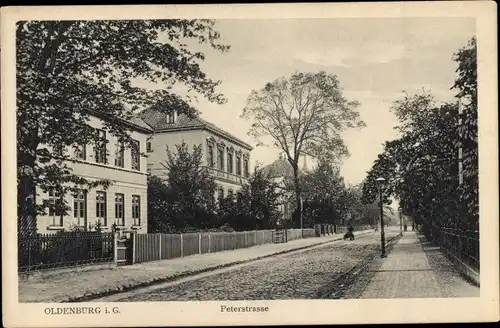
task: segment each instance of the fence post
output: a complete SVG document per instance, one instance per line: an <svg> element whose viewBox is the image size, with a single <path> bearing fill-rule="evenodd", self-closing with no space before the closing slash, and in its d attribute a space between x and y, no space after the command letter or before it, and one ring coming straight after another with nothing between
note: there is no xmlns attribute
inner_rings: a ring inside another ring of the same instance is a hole
<svg viewBox="0 0 500 328"><path fill-rule="evenodd" d="M118 257L117 240L117 233L114 233L113 235L114 253L114 261L116 265L118 262Z"/></svg>
<svg viewBox="0 0 500 328"><path fill-rule="evenodd" d="M134 233L132 235L132 264L135 264L136 262L136 242L137 244L136 235L138 234Z"/></svg>
<svg viewBox="0 0 500 328"><path fill-rule="evenodd" d="M162 236L160 232L159 237L159 260L163 259L162 258Z"/></svg>
<svg viewBox="0 0 500 328"><path fill-rule="evenodd" d="M247 231L244 231L245 241L245 248L249 247L248 246L247 237L248 236Z"/></svg>
<svg viewBox="0 0 500 328"><path fill-rule="evenodd" d="M224 233L220 233L222 234L221 237L222 235L221 241L222 241L221 243L222 247L221 251L224 251L224 246L225 242L224 244L225 237Z"/></svg>
<svg viewBox="0 0 500 328"><path fill-rule="evenodd" d="M181 253L181 257L183 257L183 235L181 232L180 237Z"/></svg>
<svg viewBox="0 0 500 328"><path fill-rule="evenodd" d="M211 253L211 235L209 231L208 234L208 253Z"/></svg>
<svg viewBox="0 0 500 328"><path fill-rule="evenodd" d="M199 239L199 254L203 253L202 252L201 240L202 241L201 233L198 233Z"/></svg>

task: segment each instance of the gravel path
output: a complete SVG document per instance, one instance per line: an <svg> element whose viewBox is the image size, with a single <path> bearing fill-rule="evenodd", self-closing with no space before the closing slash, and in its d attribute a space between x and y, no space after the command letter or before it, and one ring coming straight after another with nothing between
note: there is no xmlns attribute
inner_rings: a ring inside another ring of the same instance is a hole
<svg viewBox="0 0 500 328"><path fill-rule="evenodd" d="M374 232L353 241L341 241L317 248L281 256L261 260L233 269L228 269L224 272L182 282L165 284L165 288L146 289L96 300L100 302L105 301L141 301L228 300L317 299L319 290L324 286L336 281L345 272L365 259L369 255L379 251L379 235Z"/></svg>

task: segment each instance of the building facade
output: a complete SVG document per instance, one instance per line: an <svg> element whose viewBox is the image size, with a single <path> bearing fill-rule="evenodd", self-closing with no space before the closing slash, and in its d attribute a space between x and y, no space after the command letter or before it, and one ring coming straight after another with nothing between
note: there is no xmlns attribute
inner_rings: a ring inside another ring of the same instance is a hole
<svg viewBox="0 0 500 328"><path fill-rule="evenodd" d="M250 158L251 146L212 124L198 117L191 118L184 114L179 115L174 112L170 114L162 113L152 110L145 110L139 115L155 132L147 142L148 168L149 173L166 179L167 169L164 164L167 158L167 146L170 151L176 151L176 146L185 142L191 152L194 146L202 145L204 163L213 177L217 185L216 197L225 197L230 194L237 192L248 179L250 172Z"/></svg>
<svg viewBox="0 0 500 328"><path fill-rule="evenodd" d="M103 129L102 120L93 116L88 123L103 137L103 146L85 145L65 150L75 159L67 164L73 169L73 173L92 181L107 179L111 181L111 185L106 189L100 187L71 195L59 195L51 191L45 192L37 187L37 204L44 204L51 203L53 207L58 202L65 202L71 209L65 213L59 213L49 206L46 215L37 217L37 233L52 233L62 230L69 230L73 228L88 229L99 222L102 232L110 231L114 223L119 229L133 229L141 233L147 233L147 159L140 153L145 151L147 140L152 132L150 127L137 117L129 122L131 138L135 140L135 148L123 147L116 137Z"/></svg>

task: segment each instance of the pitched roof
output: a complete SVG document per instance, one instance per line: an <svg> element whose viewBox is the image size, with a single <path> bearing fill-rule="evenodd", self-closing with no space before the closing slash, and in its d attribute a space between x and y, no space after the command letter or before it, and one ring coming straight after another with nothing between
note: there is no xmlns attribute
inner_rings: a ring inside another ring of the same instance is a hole
<svg viewBox="0 0 500 328"><path fill-rule="evenodd" d="M153 130L151 126L149 125L143 120L139 117L135 116L131 118L130 123L137 126L148 130L152 132Z"/></svg>
<svg viewBox="0 0 500 328"><path fill-rule="evenodd" d="M198 117L190 117L185 114L182 114L178 116L174 123L168 123L168 114L163 112L159 112L153 109L146 109L138 114L139 117L156 131L157 131L175 128L198 127L202 127L203 124Z"/></svg>
<svg viewBox="0 0 500 328"><path fill-rule="evenodd" d="M192 117L185 114L179 114L174 123L168 123L168 114L163 112L159 112L153 109L146 109L137 115L156 132L161 132L178 129L205 129L237 143L249 150L251 150L253 147L247 143L239 139L227 132L197 115Z"/></svg>
<svg viewBox="0 0 500 328"><path fill-rule="evenodd" d="M133 128L140 131L144 132L151 133L154 131L152 127L139 117L140 116L135 115L130 118L123 118L115 116L111 116L110 114L99 111L88 109L89 113L94 116L103 120L116 119Z"/></svg>

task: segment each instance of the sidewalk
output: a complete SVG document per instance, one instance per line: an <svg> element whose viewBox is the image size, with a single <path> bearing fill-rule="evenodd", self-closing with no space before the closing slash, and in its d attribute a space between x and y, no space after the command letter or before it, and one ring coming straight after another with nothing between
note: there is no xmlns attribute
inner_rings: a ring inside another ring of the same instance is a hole
<svg viewBox="0 0 500 328"><path fill-rule="evenodd" d="M331 242L342 238L343 234L334 235L295 240L281 244L265 244L242 249L206 254L189 256L181 258L143 263L139 264L91 271L65 272L48 276L42 276L19 281L19 302L66 302L83 301L154 284L173 280L190 275L213 270L262 258L289 252ZM355 235L369 233L374 230L356 232Z"/></svg>
<svg viewBox="0 0 500 328"><path fill-rule="evenodd" d="M403 236L388 254L387 258L380 259L381 265L371 271L373 276L361 294L359 298L429 298L452 297L479 297L479 288L465 281L456 271L451 264L440 252L437 248L425 252L416 232L405 232Z"/></svg>

